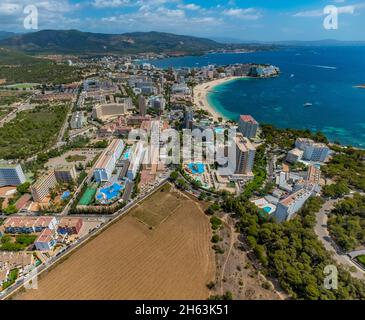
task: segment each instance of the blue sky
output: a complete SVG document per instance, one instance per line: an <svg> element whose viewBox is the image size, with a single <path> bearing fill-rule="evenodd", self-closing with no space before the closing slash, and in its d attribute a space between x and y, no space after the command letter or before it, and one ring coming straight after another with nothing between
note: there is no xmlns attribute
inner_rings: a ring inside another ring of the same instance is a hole
<svg viewBox="0 0 365 320"><path fill-rule="evenodd" d="M135 31L159 31L208 37L227 38L268 41L277 40L308 40L329 39L352 40L365 40L365 0L209 0L57 0L0 0L0 30L24 32L23 21L25 16L23 12L24 6L35 5L39 10L39 29L78 29L83 31L113 33L119 33ZM339 11L339 30L326 30L323 26L324 15L323 10L326 5L335 5Z"/></svg>

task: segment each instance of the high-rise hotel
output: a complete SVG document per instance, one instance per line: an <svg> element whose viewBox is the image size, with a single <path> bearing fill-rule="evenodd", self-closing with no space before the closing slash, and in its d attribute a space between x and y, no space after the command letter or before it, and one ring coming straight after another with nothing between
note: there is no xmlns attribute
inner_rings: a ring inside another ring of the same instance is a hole
<svg viewBox="0 0 365 320"><path fill-rule="evenodd" d="M0 164L0 187L7 186L17 186L26 182L26 178L20 164L12 164L5 161L1 161Z"/></svg>
<svg viewBox="0 0 365 320"><path fill-rule="evenodd" d="M242 133L243 136L251 139L256 137L257 132L259 125L257 121L250 115L241 115L239 121L239 132Z"/></svg>

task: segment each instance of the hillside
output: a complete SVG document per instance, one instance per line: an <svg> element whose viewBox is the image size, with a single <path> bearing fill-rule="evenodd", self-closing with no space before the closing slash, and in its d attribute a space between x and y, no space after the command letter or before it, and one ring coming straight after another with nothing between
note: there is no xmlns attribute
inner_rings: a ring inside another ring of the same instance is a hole
<svg viewBox="0 0 365 320"><path fill-rule="evenodd" d="M120 34L122 35L81 32L76 30L43 30L37 32L13 36L6 39L0 40L0 46L7 47L30 53L134 53L148 52L165 53L200 53L225 47L225 45L208 39L177 35L165 33L153 32L143 33L143 32Z"/></svg>

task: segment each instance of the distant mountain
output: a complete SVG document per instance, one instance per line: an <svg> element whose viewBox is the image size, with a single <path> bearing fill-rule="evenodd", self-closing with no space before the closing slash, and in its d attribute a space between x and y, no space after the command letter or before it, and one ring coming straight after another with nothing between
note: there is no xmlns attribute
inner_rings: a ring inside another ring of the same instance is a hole
<svg viewBox="0 0 365 320"><path fill-rule="evenodd" d="M6 39L11 37L16 35L15 34L15 33L4 31L0 31L0 40Z"/></svg>
<svg viewBox="0 0 365 320"><path fill-rule="evenodd" d="M287 41L275 41L270 43L277 45L298 46L346 46L344 45L352 46L356 46L360 45L361 46L365 45L365 41L346 41L331 39L323 39L325 40L304 41L299 40Z"/></svg>
<svg viewBox="0 0 365 320"><path fill-rule="evenodd" d="M186 54L200 53L224 47L224 45L208 39L164 33L154 32L142 32L119 34L107 34L83 32L75 30L44 30L37 32L17 35L0 40L0 46L6 47L31 53L96 53L139 53L146 52Z"/></svg>

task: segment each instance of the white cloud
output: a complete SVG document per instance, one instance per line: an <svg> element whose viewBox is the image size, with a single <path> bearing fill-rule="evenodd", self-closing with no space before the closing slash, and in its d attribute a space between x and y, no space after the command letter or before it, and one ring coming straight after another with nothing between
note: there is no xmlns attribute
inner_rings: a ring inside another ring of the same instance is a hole
<svg viewBox="0 0 365 320"><path fill-rule="evenodd" d="M200 10L202 8L198 5L193 3L188 3L190 4L182 4L178 5L178 8L187 10L196 11Z"/></svg>
<svg viewBox="0 0 365 320"><path fill-rule="evenodd" d="M254 8L245 8L247 9L239 8L232 9L234 8L230 9L227 9L223 11L223 13L224 15L236 18L250 20L256 20L262 17L262 16L261 12Z"/></svg>
<svg viewBox="0 0 365 320"><path fill-rule="evenodd" d="M98 8L103 8L112 7L110 8L122 7L130 4L130 1L128 0L93 0L95 1L91 4L95 7Z"/></svg>
<svg viewBox="0 0 365 320"><path fill-rule="evenodd" d="M340 14L355 14L356 11L360 9L365 8L365 3L358 3L358 4L343 6L337 6L338 12ZM320 17L325 15L324 10L322 9L317 9L315 10L303 11L295 13L293 16L296 17ZM336 0L339 2L342 0Z"/></svg>

